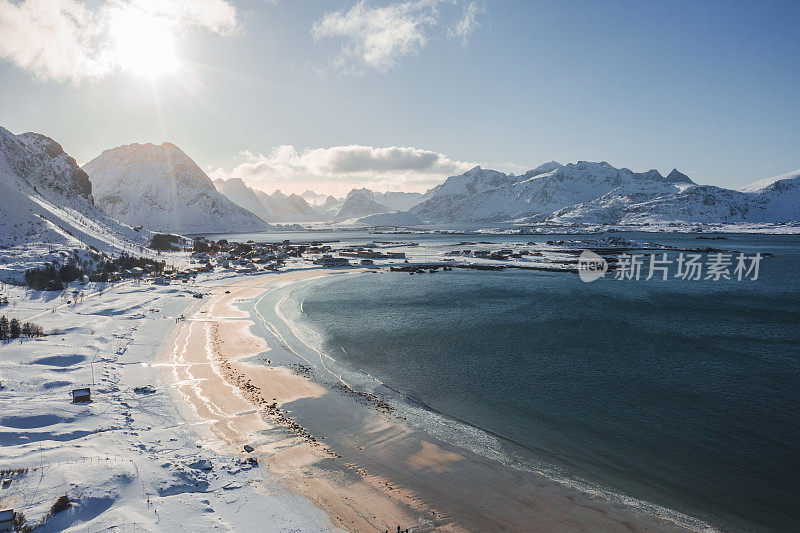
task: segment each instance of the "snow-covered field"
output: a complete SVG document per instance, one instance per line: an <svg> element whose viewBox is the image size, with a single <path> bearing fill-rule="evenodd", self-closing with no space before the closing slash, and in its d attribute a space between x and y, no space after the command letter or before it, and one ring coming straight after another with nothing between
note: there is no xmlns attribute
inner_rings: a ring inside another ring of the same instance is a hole
<svg viewBox="0 0 800 533"><path fill-rule="evenodd" d="M0 345L0 471L0 507L23 512L29 525L38 525L61 494L68 494L74 505L49 519L38 531L170 531L251 530L255 531L322 530L330 528L327 517L306 501L285 491L277 480L271 479L263 466L249 464L233 457L219 455L197 444L199 432L176 409L163 383L161 370L156 364L162 343L176 323L198 300L190 297L199 287L191 284L163 286L133 282L110 285L91 284L61 292L32 292L20 287L4 286L11 305L0 309L0 314L31 320L43 326L47 336L3 341ZM71 391L83 387L91 387L92 403L71 403ZM204 286L216 285L222 276L209 275L198 282ZM151 385L153 392L138 392L133 389Z"/></svg>

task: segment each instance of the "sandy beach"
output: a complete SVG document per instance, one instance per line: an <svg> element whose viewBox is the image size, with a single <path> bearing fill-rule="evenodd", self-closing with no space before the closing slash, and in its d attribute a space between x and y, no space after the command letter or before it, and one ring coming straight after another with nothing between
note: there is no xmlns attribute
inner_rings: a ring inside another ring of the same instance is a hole
<svg viewBox="0 0 800 533"><path fill-rule="evenodd" d="M271 359L268 343L252 331L256 319L241 308L283 283L294 282L336 272L315 269L251 277L214 288L171 332L161 358L165 380L173 386L175 402L190 421L199 421L201 445L235 457L254 457L269 469L269 474L325 512L335 526L347 531L393 531L399 526L416 530L471 531L659 531L684 530L665 520L564 486L537 473L515 470L493 460L437 440L410 425L375 398L367 398L312 372L298 356L295 364ZM245 445L254 448L252 454L245 451ZM268 482L261 490L270 491Z"/></svg>

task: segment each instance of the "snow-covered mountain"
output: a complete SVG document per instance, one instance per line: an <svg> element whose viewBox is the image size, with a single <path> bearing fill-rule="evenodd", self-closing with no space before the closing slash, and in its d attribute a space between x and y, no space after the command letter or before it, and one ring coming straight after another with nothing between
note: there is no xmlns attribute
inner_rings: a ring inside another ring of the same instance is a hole
<svg viewBox="0 0 800 533"><path fill-rule="evenodd" d="M230 179L218 179L212 180L216 190L241 207L246 209L264 219L267 220L267 214L264 207L255 191L249 187L239 178L232 178Z"/></svg>
<svg viewBox="0 0 800 533"><path fill-rule="evenodd" d="M593 200L620 188L645 193L664 193L675 192L694 183L684 175L674 170L666 179L656 170L636 174L627 168L618 169L605 162L595 163L581 161L576 164L561 165L555 162L546 163L520 176L509 175L476 167L462 175L449 178L429 193L429 199L414 207L411 211L422 219L440 222L453 222L487 220L508 220L540 215L547 215L565 207Z"/></svg>
<svg viewBox="0 0 800 533"><path fill-rule="evenodd" d="M319 214L321 220L329 220L335 217L344 201L344 199L337 198L331 195L325 201L323 205L316 206L316 210Z"/></svg>
<svg viewBox="0 0 800 533"><path fill-rule="evenodd" d="M800 219L798 175L793 173L753 185L740 191L696 184L686 175L676 170L663 177L657 170L637 173L625 168L618 169L605 162L596 163L582 161L575 164L547 163L520 176L475 168L462 175L448 178L445 182L426 193L427 199L411 209L411 213L428 222L463 222L512 220L604 223L615 224L680 221L691 222L786 222Z"/></svg>
<svg viewBox="0 0 800 533"><path fill-rule="evenodd" d="M72 248L92 246L101 251L115 251L136 249L147 242L152 234L145 231L140 232L113 219L94 204L91 182L86 174L55 140L37 133L26 133L15 135L0 126L0 228L0 245L8 247L25 244L62 245Z"/></svg>
<svg viewBox="0 0 800 533"><path fill-rule="evenodd" d="M316 207L325 204L329 197L328 195L317 193L311 190L307 190L300 195L309 205Z"/></svg>
<svg viewBox="0 0 800 533"><path fill-rule="evenodd" d="M737 190L705 185L688 186L677 192L665 194L636 194L629 191L613 191L598 199L562 209L547 217L554 222L579 222L623 224L635 224L673 222L725 223L786 223L800 220L800 171L752 184Z"/></svg>
<svg viewBox="0 0 800 533"><path fill-rule="evenodd" d="M376 202L385 206L391 210L407 211L425 199L422 193L412 192L404 192L388 191L384 193L375 192L374 199Z"/></svg>
<svg viewBox="0 0 800 533"><path fill-rule="evenodd" d="M295 222L316 221L323 220L318 211L307 203L305 199L296 194L287 195L278 190L271 195L269 195L260 191L256 191L270 214L269 220L281 222Z"/></svg>
<svg viewBox="0 0 800 533"><path fill-rule="evenodd" d="M115 218L132 225L141 225L152 230L187 234L196 233L261 231L270 229L269 224L248 210L236 204L217 191L211 179L178 147L170 143L158 145L148 144L132 144L106 150L99 156L83 166L83 170L90 176L97 204Z"/></svg>
<svg viewBox="0 0 800 533"><path fill-rule="evenodd" d="M351 190L335 211L335 214L329 215L326 219L334 221L342 221L362 218L380 214L389 214L400 211L407 211L425 198L421 193L398 192L394 191L382 192L375 192L366 188ZM379 220L402 220L419 222L419 218L413 217L385 217ZM367 222L374 222L370 218Z"/></svg>
<svg viewBox="0 0 800 533"><path fill-rule="evenodd" d="M359 218L374 214L383 213L391 211L388 207L376 201L374 192L365 188L355 189L350 191L336 213L330 220L341 221Z"/></svg>

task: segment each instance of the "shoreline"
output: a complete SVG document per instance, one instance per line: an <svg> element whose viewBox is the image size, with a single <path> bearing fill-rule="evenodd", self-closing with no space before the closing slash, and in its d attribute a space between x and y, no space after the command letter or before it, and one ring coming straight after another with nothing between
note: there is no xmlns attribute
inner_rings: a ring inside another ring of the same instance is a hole
<svg viewBox="0 0 800 533"><path fill-rule="evenodd" d="M314 269L258 276L215 287L187 321L179 324L162 354L166 382L173 384L190 416L204 422L203 445L228 455L251 456L243 450L246 444L255 448L252 456L268 466L271 475L326 513L335 526L352 531L381 530L412 527L416 530L449 530L504 529L521 530L686 531L685 527L619 503L566 486L539 473L520 471L428 435L356 391L336 388L317 377L311 367L290 366L291 353L281 355L252 331L256 318L235 303L254 302L284 283L331 275L338 271ZM270 363L251 362L256 355Z"/></svg>

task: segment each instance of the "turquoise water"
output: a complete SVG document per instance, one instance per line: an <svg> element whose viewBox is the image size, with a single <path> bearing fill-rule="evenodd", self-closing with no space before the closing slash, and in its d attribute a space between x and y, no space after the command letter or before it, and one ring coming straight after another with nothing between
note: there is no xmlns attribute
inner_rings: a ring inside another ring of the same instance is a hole
<svg viewBox="0 0 800 533"><path fill-rule="evenodd" d="M460 421L500 438L517 467L528 466L697 517L719 528L741 530L800 530L797 496L800 492L800 245L798 237L738 236L711 245L749 252L774 253L762 261L759 281L620 281L605 279L586 285L576 275L514 271L494 272L443 272L427 275L387 273L335 277L312 283L294 295L300 323L311 329L314 342L346 369L377 378L386 392L432 415ZM679 245L705 245L689 236L647 236L647 240ZM480 432L461 432L457 438L465 440L481 440Z"/></svg>

